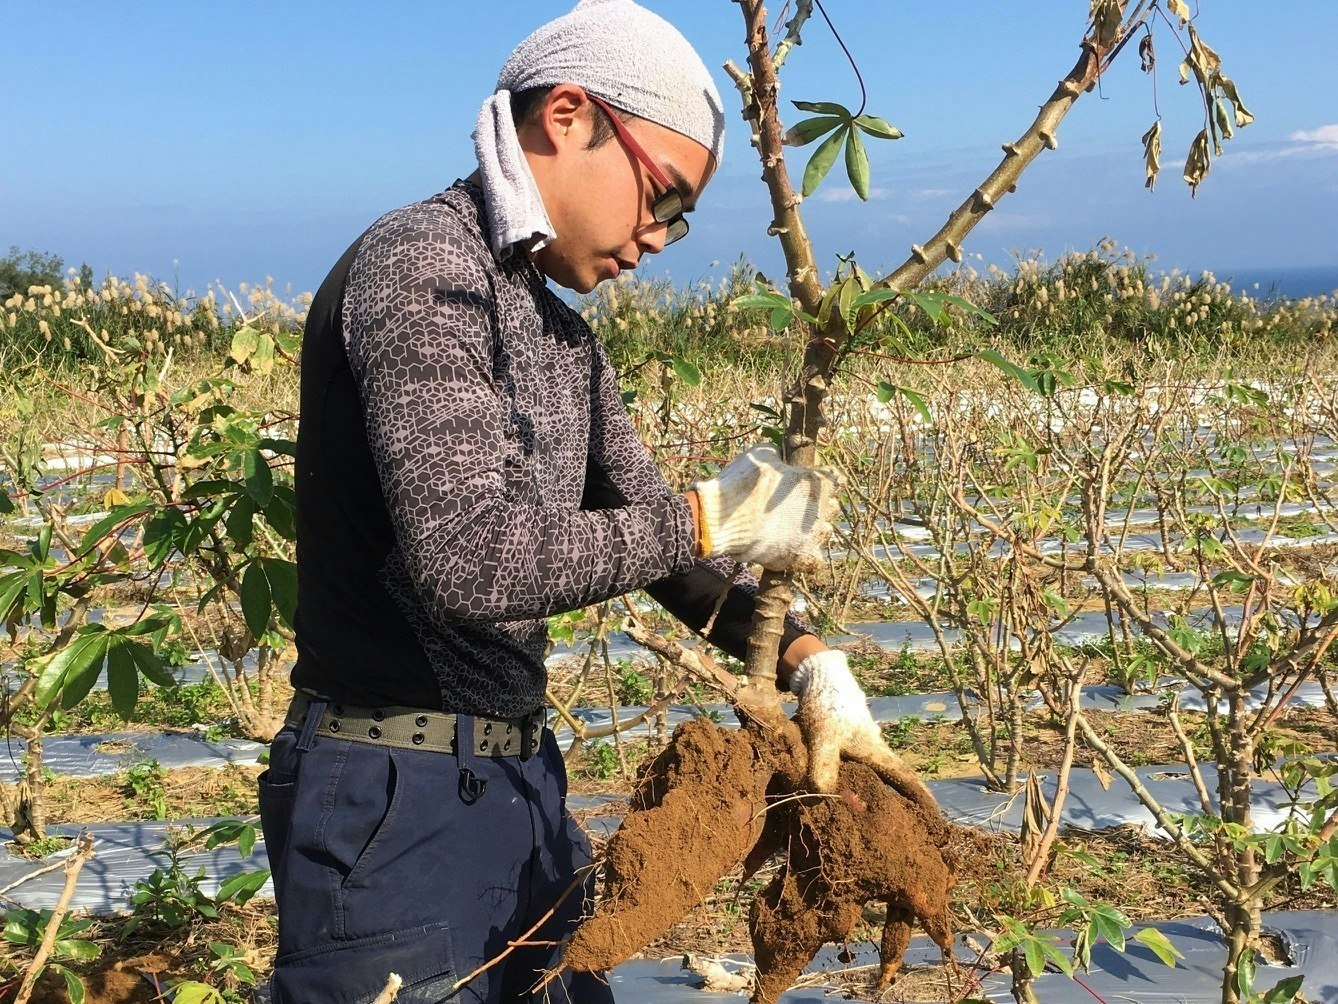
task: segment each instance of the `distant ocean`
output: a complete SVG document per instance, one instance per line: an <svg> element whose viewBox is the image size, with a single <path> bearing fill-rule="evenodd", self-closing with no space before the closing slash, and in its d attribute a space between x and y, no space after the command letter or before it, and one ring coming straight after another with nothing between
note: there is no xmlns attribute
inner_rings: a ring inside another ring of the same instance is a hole
<svg viewBox="0 0 1338 1004"><path fill-rule="evenodd" d="M1261 299L1274 298L1298 299L1333 294L1338 290L1338 265L1313 267L1210 269L1219 282L1227 282L1234 292L1243 292L1252 297ZM1195 278L1197 272L1182 269Z"/></svg>

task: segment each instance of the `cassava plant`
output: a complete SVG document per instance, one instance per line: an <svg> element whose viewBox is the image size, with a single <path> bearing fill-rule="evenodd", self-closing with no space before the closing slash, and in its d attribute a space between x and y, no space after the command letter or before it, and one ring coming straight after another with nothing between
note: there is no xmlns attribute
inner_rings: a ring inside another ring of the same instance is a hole
<svg viewBox="0 0 1338 1004"><path fill-rule="evenodd" d="M227 666L211 665L226 688L242 732L265 739L275 732L273 683L289 644L295 596L292 487L284 459L292 455L292 416L249 413L227 403L243 373L262 374L295 345L296 334L262 322L237 328L224 370L178 389L170 385L174 348L133 325L123 325L109 342L88 325L102 358L90 373L100 417L84 430L81 447L92 455L63 477L44 476L40 448L23 443L6 458L12 490L0 489L0 513L13 512L18 502L37 524L27 545L0 550L0 614L20 684L0 711L0 721L29 741L26 780L16 812L16 832L42 837L41 736L58 711L72 709L86 697L104 672L113 710L129 719L146 684L174 685L159 655L169 640L187 639L198 649L213 649ZM22 369L9 385L21 400L41 381L68 391L61 375ZM76 519L70 510L93 501L104 511ZM88 323L77 307L61 316L66 323Z"/></svg>
<svg viewBox="0 0 1338 1004"><path fill-rule="evenodd" d="M931 797L913 774L890 752L876 769L855 761L843 764L836 798L808 790L805 738L814 723L790 721L780 712L775 673L783 620L792 598L789 576L765 573L758 591L743 688L729 690L744 728L732 739L700 726L684 727L649 771L606 858L608 893L596 916L577 932L565 962L580 969L612 966L680 918L724 872L742 860L749 875L775 853L783 859L777 878L754 900L751 929L759 968L754 1001L773 1001L826 941L848 937L866 900L883 900L887 908L881 977L884 985L894 976L913 921L921 923L945 951L949 950L947 895L952 883L948 835ZM908 262L876 281L851 262L825 287L782 148L822 140L804 172L803 195L811 194L842 153L851 184L864 199L870 190L866 139L896 139L901 134L885 120L832 102L795 103L815 115L787 129L781 119L778 74L805 31L816 3L799 0L774 47L760 0L739 0L748 46L747 69L726 65L741 96L774 214L770 227L785 256L787 291L765 288L743 302L769 311L773 327L797 331L806 346L800 374L785 392L778 439L789 462L812 466L832 381L854 348L898 355L896 338L872 323L890 304L911 299L917 286L946 259L961 261L963 240L972 227L1014 188L1022 171L1042 150L1055 148L1059 121L1127 44L1150 27L1156 4L1094 1L1080 57L1019 140L1006 145L1004 159L927 243L914 246ZM1190 38L1188 63L1209 109L1205 135L1227 135L1219 108L1247 118L1230 81L1220 76L1220 60L1198 40L1183 3L1171 5ZM918 874L879 869L880 836L902 834L917 863ZM1193 186L1205 175L1212 146L1195 141L1186 175ZM648 869L654 847L661 856L666 840L675 845L669 877ZM715 824L702 827L703 812L685 816L678 803L699 806L709 799ZM1146 139L1149 177L1153 176L1160 129ZM664 880L680 891L667 902L652 887ZM1014 375L1021 371L997 357L987 357ZM1156 61L1150 43L1143 45L1144 63ZM941 297L921 301L943 309Z"/></svg>

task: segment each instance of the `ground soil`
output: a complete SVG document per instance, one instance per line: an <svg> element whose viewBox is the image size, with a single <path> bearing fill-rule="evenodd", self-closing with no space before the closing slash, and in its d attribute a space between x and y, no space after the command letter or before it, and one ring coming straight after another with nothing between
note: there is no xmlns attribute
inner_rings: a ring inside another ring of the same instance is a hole
<svg viewBox="0 0 1338 1004"><path fill-rule="evenodd" d="M1091 900L1115 905L1135 921L1203 915L1210 890L1167 844L1126 828L1096 833L1065 832L1045 883L1052 888L1071 887ZM264 980L276 940L272 902L254 901L243 908L227 907L218 921L200 920L178 933L142 928L124 940L125 918L101 920L90 935L103 949L102 959L85 967L92 1002L153 1000L150 984L140 978L149 996L136 998L138 962L150 956L166 962L166 982L197 978L245 992L238 983L210 974L209 941L240 947L257 978ZM712 864L693 891L702 902L682 909L638 954L653 958L677 957L689 952L707 957L752 950L750 904L783 877L789 862L778 854L755 870ZM965 932L988 927L993 913L1014 910L1020 894L1022 864L1016 836L953 831L945 855L958 863L950 900L952 928ZM219 770L199 768L165 772L163 787L167 818L254 813L254 777L261 767L241 765ZM978 774L979 768L960 724L907 721L886 725L884 734L905 760L926 778ZM128 788L123 775L97 779L52 779L48 804L51 823L152 817L151 803ZM1153 712L1091 712L1089 717L1101 735L1131 764L1184 761L1166 716ZM945 976L942 969L921 967L899 973L890 991L880 994L877 967L800 978L801 982L818 980L862 1000L941 1000ZM619 800L583 814L622 813L635 793L632 780L608 771L608 761L586 749L571 760L571 791L614 796ZM1039 711L1025 716L1021 770L1055 770L1062 754L1062 734L1048 714ZM1338 719L1325 709L1293 709L1279 721L1280 731L1318 754L1338 750ZM930 690L936 669L925 659L908 675L905 660L884 654L858 664L870 691L912 682L915 689ZM887 901L872 899L840 917L844 933L837 940L880 943L888 920ZM1338 896L1319 882L1304 892L1295 877L1273 891L1267 909L1338 909ZM671 760L645 743L624 743L630 767L663 756L657 776L668 776ZM24 966L25 954L14 945L0 951L6 982ZM663 834L657 833L658 862L680 861L685 851L664 852ZM1202 716L1184 713L1185 728L1198 743ZM719 769L703 796L723 804ZM732 740L723 738L709 748L726 761ZM679 819L694 826L708 814L686 810ZM43 1000L64 1001L64 989L54 984ZM751 791L740 774L724 787ZM1078 765L1091 766L1091 751L1079 754ZM715 820L736 818L716 808Z"/></svg>

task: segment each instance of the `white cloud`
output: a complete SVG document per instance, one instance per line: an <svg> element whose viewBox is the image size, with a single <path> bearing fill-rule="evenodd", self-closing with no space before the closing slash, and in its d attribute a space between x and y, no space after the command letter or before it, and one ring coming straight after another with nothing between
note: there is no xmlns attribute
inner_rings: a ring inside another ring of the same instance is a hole
<svg viewBox="0 0 1338 1004"><path fill-rule="evenodd" d="M1312 130L1300 130L1292 133L1289 139L1295 142L1319 144L1325 146L1338 146L1338 124L1326 124Z"/></svg>
<svg viewBox="0 0 1338 1004"><path fill-rule="evenodd" d="M946 188L926 188L914 192L912 197L921 200L937 199L954 194L954 191Z"/></svg>

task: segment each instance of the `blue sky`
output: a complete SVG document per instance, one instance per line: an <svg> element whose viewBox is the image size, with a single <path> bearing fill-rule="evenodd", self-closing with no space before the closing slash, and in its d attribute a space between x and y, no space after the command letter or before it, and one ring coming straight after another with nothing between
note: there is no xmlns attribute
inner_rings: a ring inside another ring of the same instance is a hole
<svg viewBox="0 0 1338 1004"><path fill-rule="evenodd" d="M569 9L571 0L491 0L486 4L291 0L200 4L145 0L114 4L75 0L53 8L28 0L5 0L7 37L0 72L6 150L0 160L0 245L57 252L70 263L87 261L98 274L145 272L182 288L274 278L279 288L313 289L346 245L380 213L437 191L473 169L471 124L510 49L534 26ZM1202 119L1195 93L1177 85L1178 47L1168 32L1159 29L1158 87L1165 132L1164 171L1154 194L1143 189L1141 135L1155 117L1151 85L1128 50L1097 92L1083 96L1060 128L1060 150L1044 155L966 244L985 261L1006 264L1011 253L1040 250L1050 258L1109 236L1164 266L1237 272L1338 264L1338 65L1330 50L1338 32L1338 2L1318 0L1273 4L1201 0L1200 33L1219 53L1257 120L1232 141L1193 201L1179 176L1185 152ZM925 240L998 159L1000 143L1016 138L1077 56L1088 0L982 0L952 4L882 0L826 0L869 82L869 109L904 130L907 138L872 149L874 198L866 205L853 198L838 171L804 209L823 263L853 249L868 269L900 263L910 243ZM769 273L780 272L780 254L764 232L770 214L744 124L731 118L725 163L694 215L692 236L642 268L684 282L713 273L710 264L746 255ZM858 102L854 75L816 17L783 77L783 98ZM732 0L644 0L683 29L712 68L744 57L742 19ZM791 152L792 173L801 173L808 149ZM736 95L718 73L728 106Z"/></svg>

